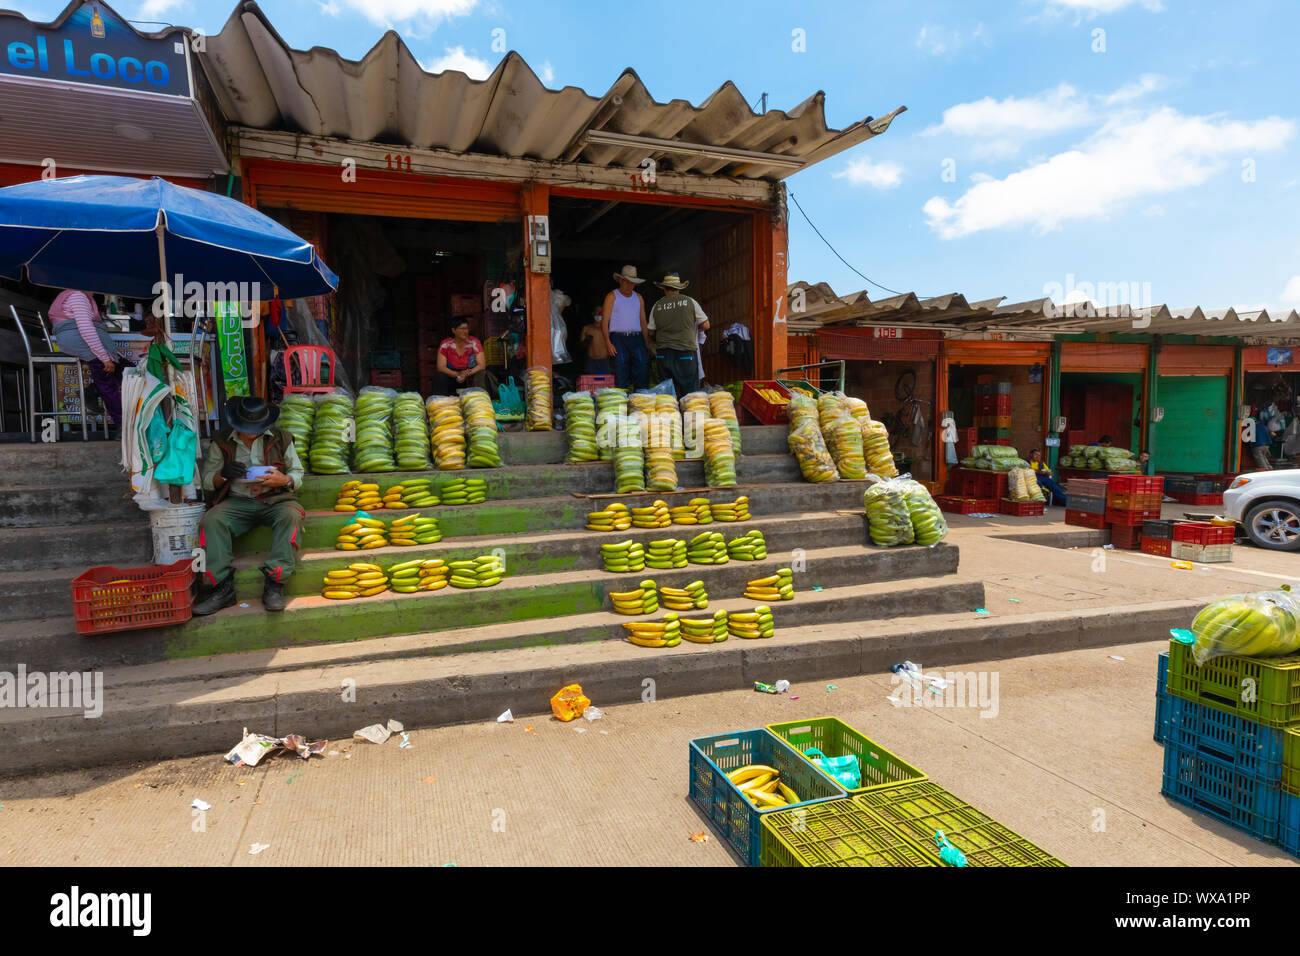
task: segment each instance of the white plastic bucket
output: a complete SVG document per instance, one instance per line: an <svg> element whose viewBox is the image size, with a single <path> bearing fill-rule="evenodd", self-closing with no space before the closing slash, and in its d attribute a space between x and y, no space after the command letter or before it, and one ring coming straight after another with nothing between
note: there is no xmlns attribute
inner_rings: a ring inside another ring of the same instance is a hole
<svg viewBox="0 0 1300 956"><path fill-rule="evenodd" d="M174 506L149 512L153 543L154 563L160 565L169 565L181 560L191 558L198 545L200 522L206 510L206 504L196 504Z"/></svg>

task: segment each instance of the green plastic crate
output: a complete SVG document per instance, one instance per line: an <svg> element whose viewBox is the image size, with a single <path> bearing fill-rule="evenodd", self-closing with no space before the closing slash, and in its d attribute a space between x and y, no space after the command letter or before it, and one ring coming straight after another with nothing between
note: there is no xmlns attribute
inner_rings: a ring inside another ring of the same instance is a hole
<svg viewBox="0 0 1300 956"><path fill-rule="evenodd" d="M1067 865L934 783L925 782L860 794L851 798L859 807L873 814L924 850L936 865L942 865L939 848L935 842L935 832L941 830L950 843L965 853L968 867L1063 867Z"/></svg>
<svg viewBox="0 0 1300 956"><path fill-rule="evenodd" d="M789 390L794 387L800 387L811 393L814 400L822 394L822 390L816 386L805 380L800 380L794 379L786 380L777 378L776 381Z"/></svg>
<svg viewBox="0 0 1300 956"><path fill-rule="evenodd" d="M810 748L815 747L828 757L854 755L858 757L861 770L861 786L848 791L851 796L905 783L923 782L928 778L925 774L837 718L822 717L809 720L783 722L767 727L771 732L802 754Z"/></svg>
<svg viewBox="0 0 1300 956"><path fill-rule="evenodd" d="M1282 786L1283 791L1300 797L1300 728L1291 728L1284 734L1284 748Z"/></svg>
<svg viewBox="0 0 1300 956"><path fill-rule="evenodd" d="M760 865L764 867L931 867L936 865L928 855L900 833L872 814L859 807L849 798L792 809L778 810L762 817L763 836Z"/></svg>
<svg viewBox="0 0 1300 956"><path fill-rule="evenodd" d="M1218 657L1198 666L1192 656L1190 646L1177 641L1171 641L1167 690L1175 696L1278 729L1300 724L1300 655L1268 659L1230 656ZM1254 700L1242 700L1245 687L1250 687Z"/></svg>

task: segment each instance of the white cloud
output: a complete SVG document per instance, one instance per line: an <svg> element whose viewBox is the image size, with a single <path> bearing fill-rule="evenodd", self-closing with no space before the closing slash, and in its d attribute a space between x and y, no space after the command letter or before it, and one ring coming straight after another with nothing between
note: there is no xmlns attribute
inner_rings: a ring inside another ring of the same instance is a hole
<svg viewBox="0 0 1300 956"><path fill-rule="evenodd" d="M317 0L322 14L337 18L342 12L337 0L327 0L327 2L321 2Z"/></svg>
<svg viewBox="0 0 1300 956"><path fill-rule="evenodd" d="M889 189L900 185L903 169L899 164L888 161L873 163L869 158L863 157L850 161L842 171L833 174L833 178L844 178L854 185L865 185L880 189Z"/></svg>
<svg viewBox="0 0 1300 956"><path fill-rule="evenodd" d="M430 29L445 19L470 13L477 4L477 0L340 0L344 6L363 15L373 23L386 28L393 28L404 25L408 27ZM336 4L331 0L331 7Z"/></svg>
<svg viewBox="0 0 1300 956"><path fill-rule="evenodd" d="M467 53L462 46L446 47L444 56L435 59L424 65L425 70L434 73L438 73L450 70L460 71L477 80L486 79L492 71L492 66L485 60Z"/></svg>
<svg viewBox="0 0 1300 956"><path fill-rule="evenodd" d="M1092 16L1119 12L1131 6L1138 5L1152 12L1161 12L1164 8L1160 0L1046 0L1048 9L1063 12L1070 12Z"/></svg>
<svg viewBox="0 0 1300 956"><path fill-rule="evenodd" d="M1153 203L1144 207L1141 211L1141 215L1147 218L1157 218L1165 215L1167 211L1165 205L1158 203Z"/></svg>
<svg viewBox="0 0 1300 956"><path fill-rule="evenodd" d="M1142 74L1136 82L1123 85L1113 93L1101 98L1104 105L1113 105L1130 102L1147 94L1163 88L1168 85L1167 77L1157 74Z"/></svg>
<svg viewBox="0 0 1300 956"><path fill-rule="evenodd" d="M990 229L1031 226L1042 232L1053 230L1070 220L1102 220L1144 196L1170 193L1200 185L1247 151L1277 150L1295 135L1295 122L1274 116L1256 121L1230 121L1214 117L1185 116L1167 107L1143 117L1123 116L1108 122L1077 148L1061 152L1000 179L975 184L953 203L935 195L922 207L933 230L947 240Z"/></svg>
<svg viewBox="0 0 1300 956"><path fill-rule="evenodd" d="M1280 299L1281 304L1287 308L1295 308L1300 309L1300 274L1290 278L1281 294Z"/></svg>
<svg viewBox="0 0 1300 956"><path fill-rule="evenodd" d="M543 62L541 69L541 74L540 78L543 84L549 87L555 82L555 73L551 63L548 60Z"/></svg>
<svg viewBox="0 0 1300 956"><path fill-rule="evenodd" d="M990 40L981 21L970 32L963 32L961 29L926 23L922 27L915 42L916 46L936 56L954 52L973 43L989 44Z"/></svg>
<svg viewBox="0 0 1300 956"><path fill-rule="evenodd" d="M144 21L167 22L166 16L183 5L184 0L145 0L138 9L136 18Z"/></svg>

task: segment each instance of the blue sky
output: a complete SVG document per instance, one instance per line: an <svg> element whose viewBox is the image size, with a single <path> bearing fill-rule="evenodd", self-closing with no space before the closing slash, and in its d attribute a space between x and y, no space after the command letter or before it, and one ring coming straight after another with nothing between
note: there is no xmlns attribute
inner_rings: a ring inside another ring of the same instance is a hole
<svg viewBox="0 0 1300 956"><path fill-rule="evenodd" d="M392 25L423 64L485 76L502 56L492 50L494 28L553 87L573 85L602 94L625 66L633 66L656 98L701 101L729 78L754 102L766 91L770 108L792 108L816 90L825 90L828 123L836 128L905 104L908 108L887 133L787 180L788 186L828 240L853 267L888 289L1019 301L1074 284L1130 283L1134 304L1300 307L1300 128L1295 43L1300 33L1300 5L1288 0L1240 0L1232 4L1178 0L1004 0L886 3L676 1L607 3L523 0L268 0L260 4L288 42L301 49L320 44L357 59ZM888 295L838 261L791 205L790 278L829 282L839 293L866 288L873 299ZM219 30L235 3L192 0L120 0L113 6L126 16ZM28 2L17 7L33 18L51 19L63 2ZM795 30L803 31L806 50L794 50Z"/></svg>

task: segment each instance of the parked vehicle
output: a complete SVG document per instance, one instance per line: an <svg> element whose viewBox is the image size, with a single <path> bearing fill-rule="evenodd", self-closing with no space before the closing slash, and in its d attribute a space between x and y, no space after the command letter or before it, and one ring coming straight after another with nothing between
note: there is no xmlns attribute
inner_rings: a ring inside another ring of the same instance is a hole
<svg viewBox="0 0 1300 956"><path fill-rule="evenodd" d="M1223 494L1224 515L1242 525L1250 540L1259 547L1281 551L1300 551L1300 469L1250 472L1237 477Z"/></svg>

